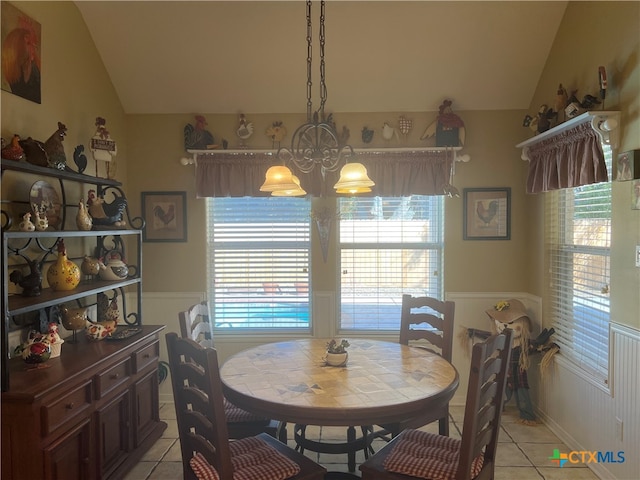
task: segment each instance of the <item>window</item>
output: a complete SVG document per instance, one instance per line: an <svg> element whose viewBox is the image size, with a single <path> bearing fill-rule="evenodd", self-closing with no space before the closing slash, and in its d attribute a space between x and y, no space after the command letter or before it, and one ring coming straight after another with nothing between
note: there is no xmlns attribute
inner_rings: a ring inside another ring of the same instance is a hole
<svg viewBox="0 0 640 480"><path fill-rule="evenodd" d="M606 384L608 380L609 323L610 319L609 297L611 218L611 183L607 182L545 193L546 245L549 270L547 314L551 315L556 333L554 339L560 345L562 354L595 377L597 383ZM606 168L611 169L611 150L605 147Z"/></svg>
<svg viewBox="0 0 640 480"><path fill-rule="evenodd" d="M274 197L256 198L249 197L235 198L207 198L208 295L216 329L225 330L235 328L274 329L310 329L309 285L310 275L310 203L307 199Z"/></svg>
<svg viewBox="0 0 640 480"><path fill-rule="evenodd" d="M442 278L444 221L442 196L413 196L407 197L340 198L340 309L340 330L398 330L400 325L401 301L403 293L441 298L443 294Z"/></svg>

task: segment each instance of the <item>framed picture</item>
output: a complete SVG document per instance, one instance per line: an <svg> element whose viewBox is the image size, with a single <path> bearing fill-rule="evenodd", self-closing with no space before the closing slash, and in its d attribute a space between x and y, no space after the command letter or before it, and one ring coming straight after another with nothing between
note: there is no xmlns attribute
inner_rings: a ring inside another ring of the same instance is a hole
<svg viewBox="0 0 640 480"><path fill-rule="evenodd" d="M145 222L145 227L143 231L143 241L148 242L187 242L186 199L186 192L142 192L142 211Z"/></svg>
<svg viewBox="0 0 640 480"><path fill-rule="evenodd" d="M1 85L2 89L39 104L41 103L41 25L7 1L1 1L2 66Z"/></svg>
<svg viewBox="0 0 640 480"><path fill-rule="evenodd" d="M510 204L511 188L464 188L463 193L464 198L463 209L464 222L463 227L463 240L510 240Z"/></svg>

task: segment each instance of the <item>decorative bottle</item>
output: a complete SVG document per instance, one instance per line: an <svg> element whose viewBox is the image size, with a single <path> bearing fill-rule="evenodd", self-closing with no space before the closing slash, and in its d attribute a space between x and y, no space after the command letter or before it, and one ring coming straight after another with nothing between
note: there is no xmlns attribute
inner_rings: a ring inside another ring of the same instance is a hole
<svg viewBox="0 0 640 480"><path fill-rule="evenodd" d="M73 290L79 284L81 275L79 267L73 262L68 260L64 243L61 238L58 243L58 257L56 262L50 266L47 275L47 280L51 289L58 291L64 291Z"/></svg>

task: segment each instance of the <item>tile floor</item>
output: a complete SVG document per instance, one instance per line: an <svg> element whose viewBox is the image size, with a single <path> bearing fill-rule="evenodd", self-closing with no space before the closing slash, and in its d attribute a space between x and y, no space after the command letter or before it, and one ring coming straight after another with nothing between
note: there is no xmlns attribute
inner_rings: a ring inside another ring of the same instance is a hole
<svg viewBox="0 0 640 480"><path fill-rule="evenodd" d="M589 468L582 464L560 467L552 465L549 459L555 448L565 452L570 450L545 425L525 426L516 422L517 414L514 407L508 405L502 417L502 429L499 440L495 476L496 480L597 480L598 478ZM175 479L183 477L175 411L172 403L161 404L160 417L169 424L163 435L147 453L140 463L126 476L124 480L154 480ZM312 458L325 466L330 471L348 471L346 463L346 455L316 454L312 452L305 452ZM346 428L336 427L308 427L307 436L312 439L314 434L326 440L335 439L344 439ZM464 407L451 407L451 436L460 436L464 411ZM423 428L428 431L437 432L437 423ZM357 461L362 461L363 455L359 452ZM376 443L383 440L376 440L373 445L377 450Z"/></svg>

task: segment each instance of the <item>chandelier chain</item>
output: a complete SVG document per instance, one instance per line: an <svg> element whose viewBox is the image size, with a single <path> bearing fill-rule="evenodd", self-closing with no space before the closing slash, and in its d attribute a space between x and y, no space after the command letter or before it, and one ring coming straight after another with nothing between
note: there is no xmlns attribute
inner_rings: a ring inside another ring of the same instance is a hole
<svg viewBox="0 0 640 480"><path fill-rule="evenodd" d="M327 91L325 77L325 5L325 0L321 1L319 34L320 56L320 95L321 101L320 108L321 118L324 122L324 108L327 96Z"/></svg>
<svg viewBox="0 0 640 480"><path fill-rule="evenodd" d="M312 0L307 0L307 8L306 12L307 24L307 31L306 35L307 47L307 82L306 86L307 90L307 121L310 122L312 118L312 21L311 16L312 4Z"/></svg>

